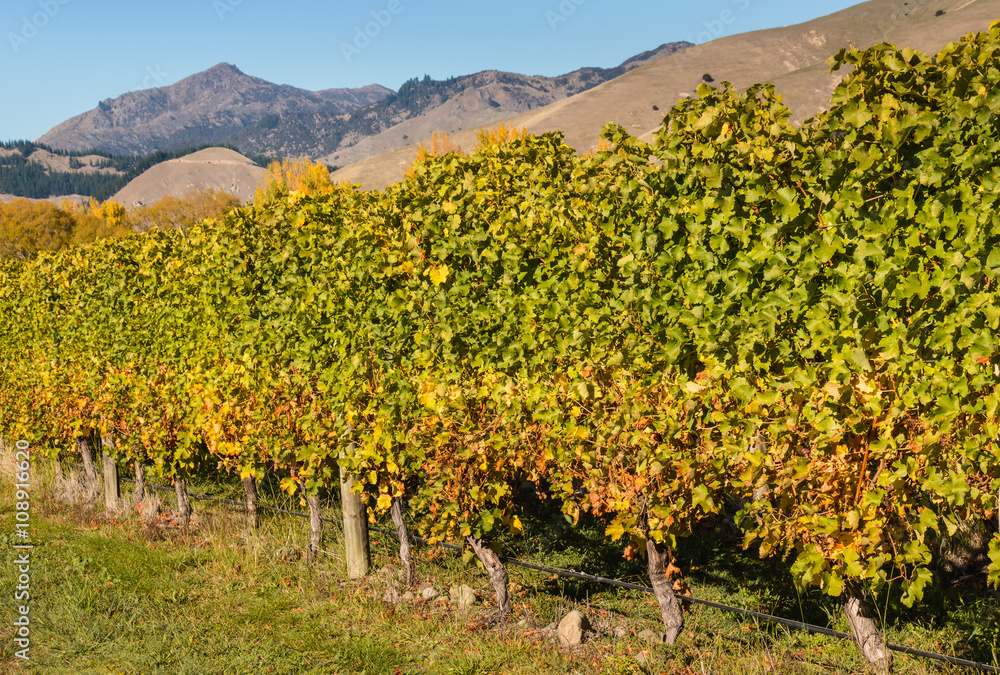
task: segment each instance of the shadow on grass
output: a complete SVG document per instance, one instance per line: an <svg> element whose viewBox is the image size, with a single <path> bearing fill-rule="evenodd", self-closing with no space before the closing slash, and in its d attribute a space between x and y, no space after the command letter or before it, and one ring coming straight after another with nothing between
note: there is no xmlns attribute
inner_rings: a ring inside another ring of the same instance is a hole
<svg viewBox="0 0 1000 675"><path fill-rule="evenodd" d="M706 521L693 535L679 540L675 551L676 559L696 597L724 604L845 632L849 629L843 617L840 601L814 588L800 594L795 587L791 570L794 554L783 560L779 555L761 559L755 545L744 551L741 539L725 525ZM903 592L898 584L886 584L870 600L878 623L883 626L890 641L905 640L907 646L995 665L1000 651L1000 602L981 581L956 587L939 577L912 608L901 603ZM604 524L583 514L575 527L567 523L557 504L535 505L522 517L528 537L499 536L509 555L538 563L646 586L650 585L644 556L626 561L622 542L611 542L604 535ZM540 591L563 596L576 603L584 603L603 594L628 592L592 581L544 576L535 587ZM727 638L748 647L759 646L761 639L771 645L787 636L790 628L729 614L732 626L753 626L751 634L727 630Z"/></svg>
<svg viewBox="0 0 1000 675"><path fill-rule="evenodd" d="M691 536L679 540L674 554L696 596L717 602L846 632L839 601L813 588L801 594L796 591L790 570L794 555L783 561L780 556L761 559L754 548L743 550L742 540L725 525L708 521ZM910 646L931 651L944 651L963 658L991 663L1000 649L1000 604L979 582L954 588L938 580L912 609L901 604L902 592L898 585L887 585L871 599L879 624L885 626L890 640L908 635ZM541 564L649 586L644 557L625 560L622 542L610 542L604 535L604 523L583 513L575 526L568 523L556 502L526 503L522 516L526 535L497 534L495 541L504 554ZM536 591L562 596L575 603L585 603L597 597L628 593L596 582L534 574ZM787 636L788 628L733 616L730 622L736 630L726 630L727 638L750 647L762 640L771 645ZM243 501L243 489L237 476L220 472L191 483L190 492ZM269 473L258 487L262 504L302 511L295 499L280 490L279 477ZM937 643L920 643L919 637L937 633ZM385 554L394 555L394 542L387 540ZM738 629L749 625L754 628L749 635ZM329 494L330 504L339 501L336 494ZM391 529L391 523L381 523Z"/></svg>

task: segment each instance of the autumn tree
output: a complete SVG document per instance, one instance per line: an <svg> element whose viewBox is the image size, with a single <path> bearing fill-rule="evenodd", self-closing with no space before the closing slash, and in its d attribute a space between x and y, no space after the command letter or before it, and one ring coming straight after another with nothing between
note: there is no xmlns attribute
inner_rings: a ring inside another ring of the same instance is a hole
<svg viewBox="0 0 1000 675"><path fill-rule="evenodd" d="M190 192L181 198L170 195L165 196L149 205L134 209L127 215L132 229L136 231L184 229L204 220L221 218L225 212L240 205L239 198L228 192L212 188L194 192Z"/></svg>
<svg viewBox="0 0 1000 675"><path fill-rule="evenodd" d="M477 142L475 150L477 152L495 145L502 145L517 138L522 138L526 137L528 133L526 129L512 126L509 127L501 123L497 127L489 128L480 128L477 132L476 136Z"/></svg>
<svg viewBox="0 0 1000 675"><path fill-rule="evenodd" d="M428 145L423 142L419 144L416 155L413 162L406 170L406 176L411 177L415 168L416 167L427 163L435 157L442 157L450 153L454 153L459 155L463 154L461 147L457 145L449 134L438 129L433 132L428 140Z"/></svg>
<svg viewBox="0 0 1000 675"><path fill-rule="evenodd" d="M71 242L75 225L75 221L72 214L49 202L43 201L36 202L26 199L17 199L9 203L0 204L0 258L23 260L33 259L41 251L52 251L60 249Z"/></svg>
<svg viewBox="0 0 1000 675"><path fill-rule="evenodd" d="M319 195L330 194L335 190L328 167L318 162L314 162L305 156L297 158L286 159L269 164L263 184L256 189L253 201L257 204L262 204L293 191L309 195Z"/></svg>
<svg viewBox="0 0 1000 675"><path fill-rule="evenodd" d="M111 200L101 203L92 198L87 206L79 206L69 201L63 201L62 209L71 214L74 220L74 228L70 243L82 245L104 238L122 236L131 231L128 215L124 205Z"/></svg>

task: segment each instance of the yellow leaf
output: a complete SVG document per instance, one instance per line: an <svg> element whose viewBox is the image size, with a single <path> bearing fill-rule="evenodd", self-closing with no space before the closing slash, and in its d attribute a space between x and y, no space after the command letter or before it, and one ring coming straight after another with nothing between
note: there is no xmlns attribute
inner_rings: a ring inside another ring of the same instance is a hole
<svg viewBox="0 0 1000 675"><path fill-rule="evenodd" d="M436 286L441 285L448 277L450 271L448 266L442 265L441 266L431 267L428 273L432 283Z"/></svg>
<svg viewBox="0 0 1000 675"><path fill-rule="evenodd" d="M380 511L384 511L391 507L392 502L392 498L387 494L381 494L377 500L377 509Z"/></svg>
<svg viewBox="0 0 1000 675"><path fill-rule="evenodd" d="M613 542L617 540L625 533L624 529L621 524L617 523L613 523L606 528L606 536L610 538Z"/></svg>
<svg viewBox="0 0 1000 675"><path fill-rule="evenodd" d="M294 478L290 477L284 477L280 482L280 486L282 490L286 492L290 495L294 495L298 487L297 482Z"/></svg>
<svg viewBox="0 0 1000 675"><path fill-rule="evenodd" d="M519 517L515 515L512 520L511 527L511 532L519 534L523 532L523 527Z"/></svg>

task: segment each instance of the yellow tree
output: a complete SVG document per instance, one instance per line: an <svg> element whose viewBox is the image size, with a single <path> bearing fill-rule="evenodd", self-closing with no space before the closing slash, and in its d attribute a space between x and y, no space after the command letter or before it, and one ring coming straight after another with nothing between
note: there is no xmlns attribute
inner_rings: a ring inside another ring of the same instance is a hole
<svg viewBox="0 0 1000 675"><path fill-rule="evenodd" d="M421 165L435 157L441 157L450 153L463 154L461 147L456 144L449 134L438 129L433 132L428 140L429 146L422 142L418 145L416 156L411 164L406 171L406 176L411 177L416 167Z"/></svg>
<svg viewBox="0 0 1000 675"><path fill-rule="evenodd" d="M71 243L75 223L73 215L49 202L37 202L25 199L17 199L9 203L0 205L0 257L27 260L34 258L41 251L55 251Z"/></svg>
<svg viewBox="0 0 1000 675"><path fill-rule="evenodd" d="M253 200L255 204L262 204L293 192L312 195L332 194L335 188L328 167L318 162L314 162L304 155L300 157L273 162L269 166L263 184L257 188Z"/></svg>
<svg viewBox="0 0 1000 675"><path fill-rule="evenodd" d="M124 206L118 202L110 201L100 203L92 198L86 207L80 207L69 201L63 201L63 209L71 213L74 220L74 226L71 243L82 245L102 238L122 236L130 232L128 215Z"/></svg>
<svg viewBox="0 0 1000 675"><path fill-rule="evenodd" d="M501 122L497 127L489 128L482 127L476 133L477 143L474 151L477 152L495 145L502 145L517 138L522 138L528 135L527 129L512 126L508 127Z"/></svg>
<svg viewBox="0 0 1000 675"><path fill-rule="evenodd" d="M188 193L183 198L167 195L149 205L133 209L128 217L133 229L139 231L155 229L167 230L172 229L185 229L204 220L221 218L227 211L240 205L240 198L223 190L209 189Z"/></svg>

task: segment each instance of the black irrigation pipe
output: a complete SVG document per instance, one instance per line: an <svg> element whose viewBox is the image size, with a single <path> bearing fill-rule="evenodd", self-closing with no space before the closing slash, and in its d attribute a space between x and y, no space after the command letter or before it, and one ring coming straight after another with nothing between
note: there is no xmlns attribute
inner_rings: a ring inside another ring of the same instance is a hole
<svg viewBox="0 0 1000 675"><path fill-rule="evenodd" d="M851 635L823 627L692 597L682 597L680 602L690 602L714 608L726 612L742 615L814 634L819 634L844 640L853 640ZM498 556L503 563L542 572L650 593L654 593L653 588L573 571L539 565L504 556ZM894 644L887 642L886 647L892 651L928 659L976 669L985 672L1000 673L1000 668L987 664ZM191 499L234 505L245 508L245 502L192 494L188 494ZM258 506L259 509L305 518L310 518L309 514L266 506ZM398 537L396 531L370 526L370 530ZM461 546L442 542L436 544L446 549L463 550ZM430 545L429 541L421 537L410 535L411 541ZM174 488L150 485L146 484L147 488L173 492ZM322 517L325 522L337 523L338 521ZM123 477L123 481L135 482Z"/></svg>

